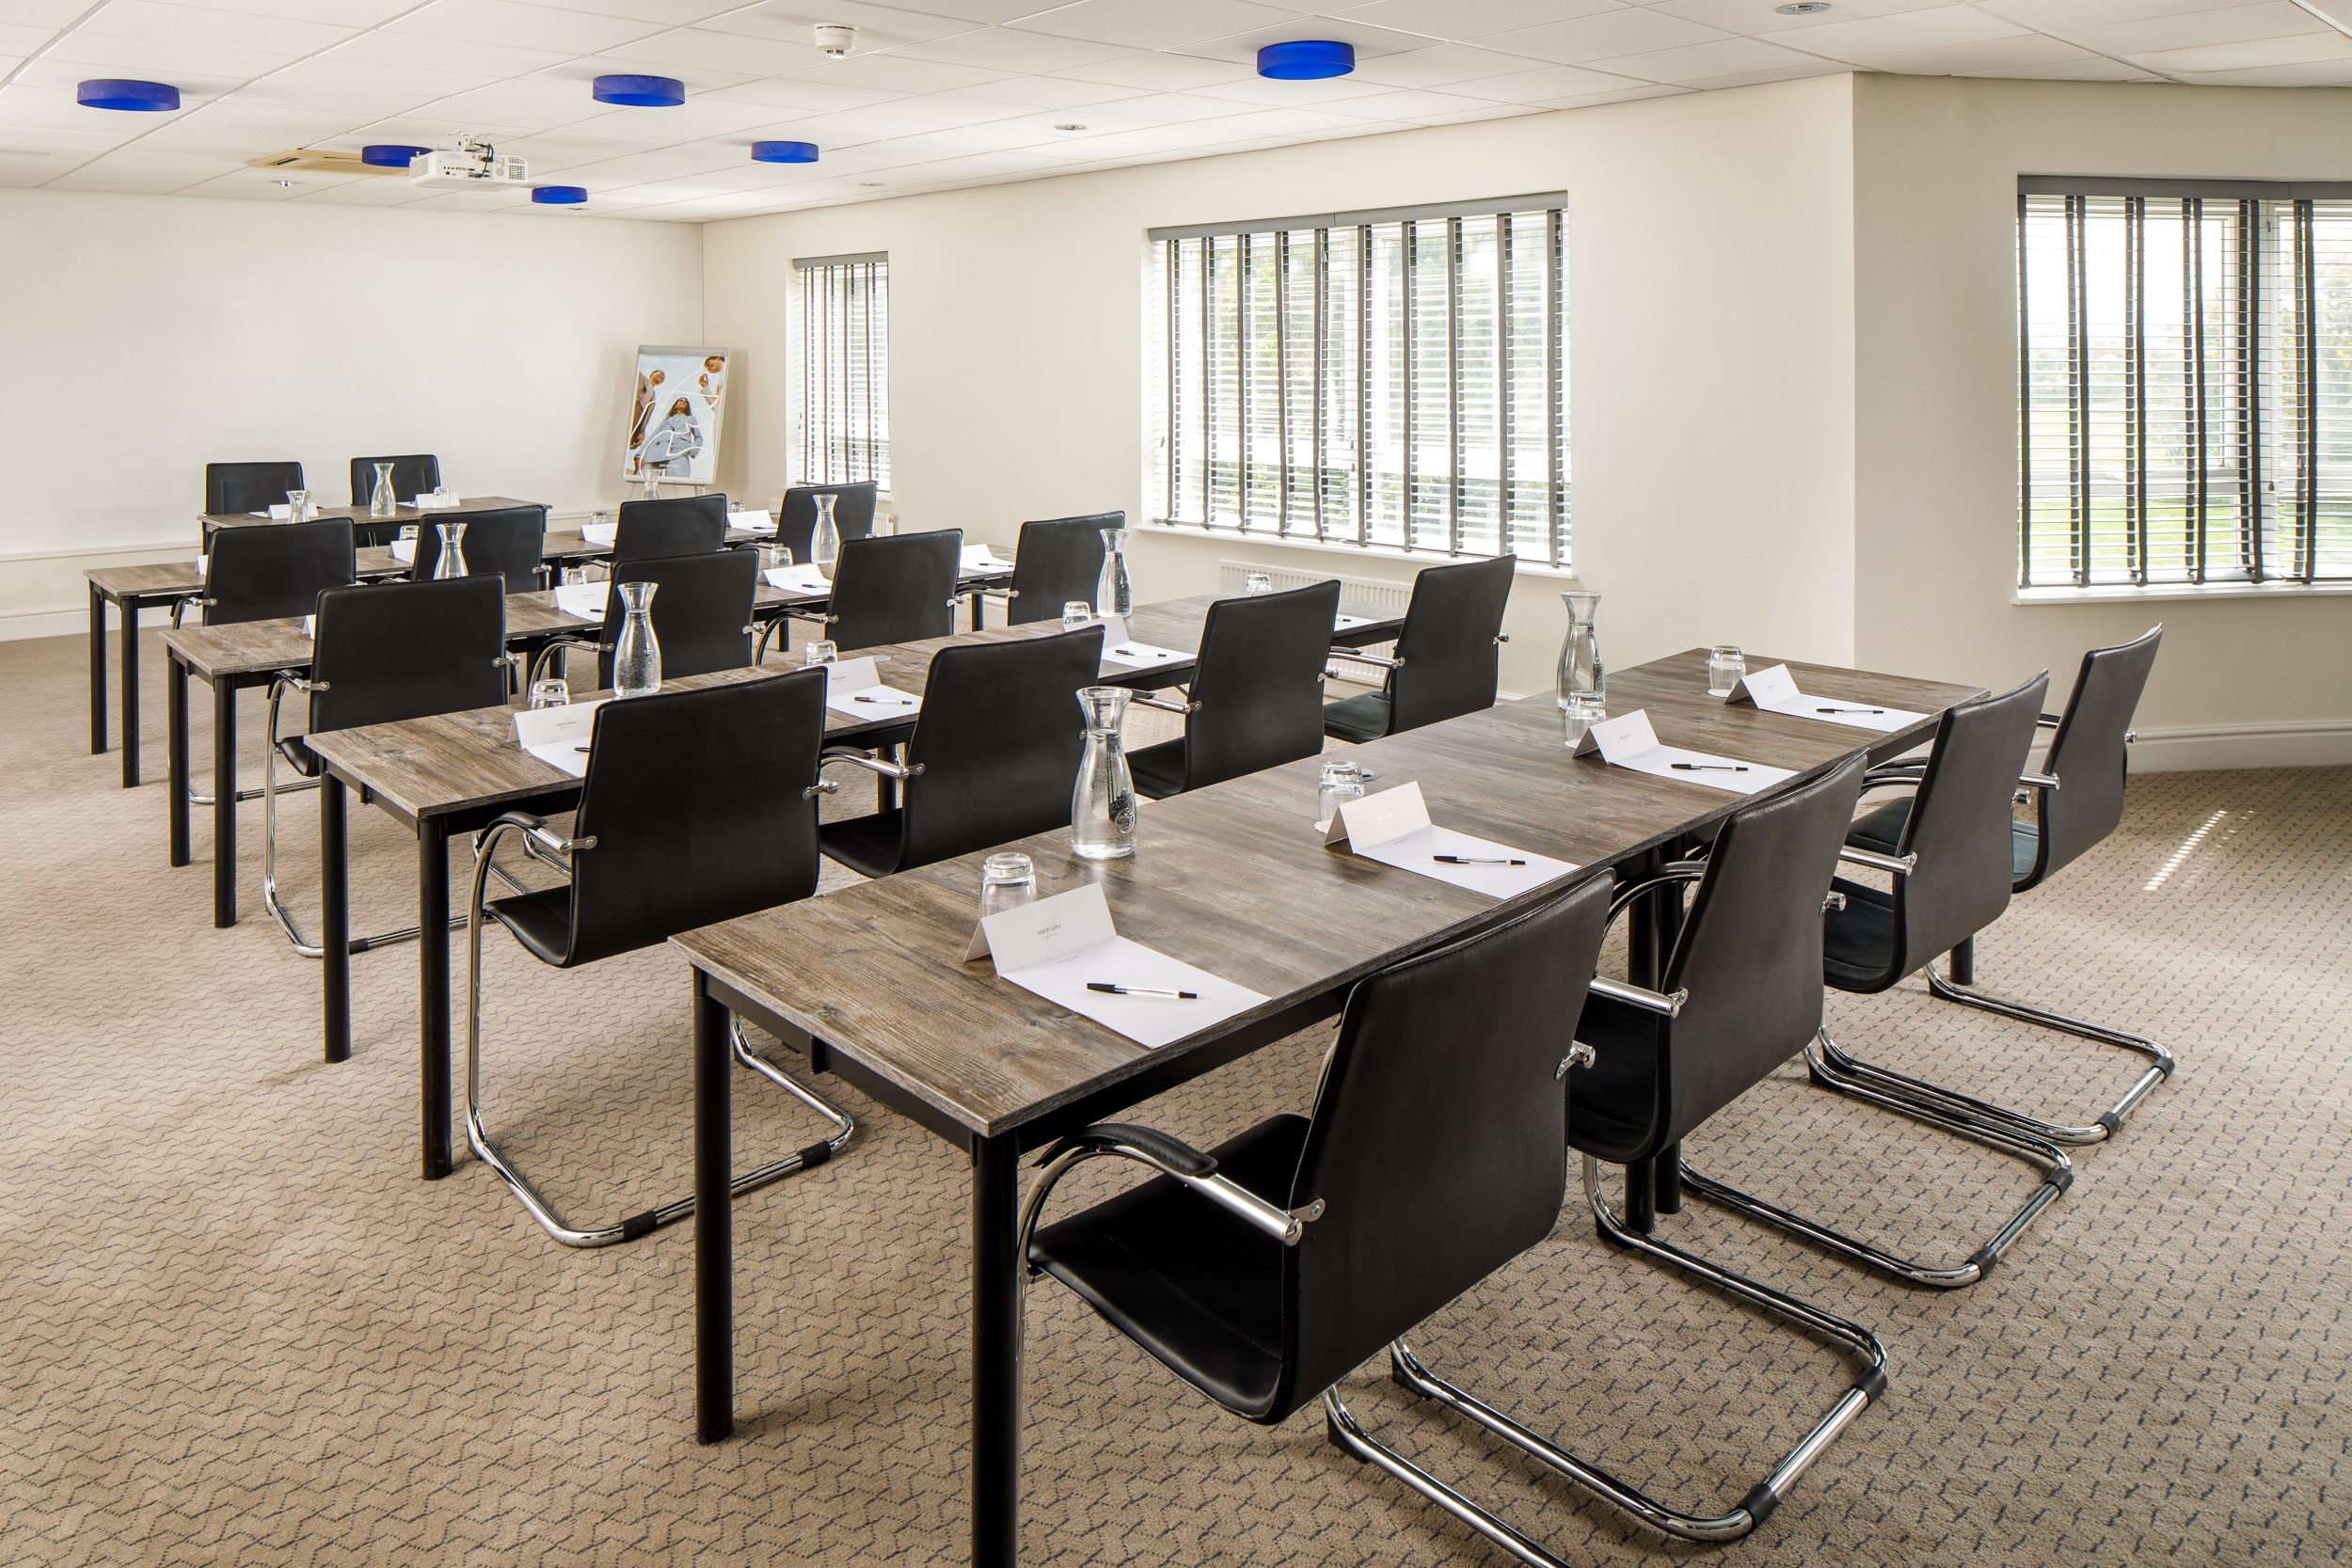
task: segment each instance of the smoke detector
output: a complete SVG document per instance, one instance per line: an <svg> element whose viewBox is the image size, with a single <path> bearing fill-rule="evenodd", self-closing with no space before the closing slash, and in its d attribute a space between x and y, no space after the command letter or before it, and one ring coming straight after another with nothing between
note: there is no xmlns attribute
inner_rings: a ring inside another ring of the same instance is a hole
<svg viewBox="0 0 2352 1568"><path fill-rule="evenodd" d="M814 44L829 58L845 58L855 46L856 29L852 26L838 24L816 24L813 29Z"/></svg>

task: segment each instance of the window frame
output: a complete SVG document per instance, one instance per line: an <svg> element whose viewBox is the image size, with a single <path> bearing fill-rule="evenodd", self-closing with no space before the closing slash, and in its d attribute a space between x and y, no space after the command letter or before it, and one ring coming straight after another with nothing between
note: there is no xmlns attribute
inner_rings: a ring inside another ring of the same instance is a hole
<svg viewBox="0 0 2352 1568"><path fill-rule="evenodd" d="M790 312L791 380L800 400L794 458L798 483L821 485L875 482L881 493L889 493L891 481L889 384L889 254L883 251L791 259L798 285ZM817 336L821 327L826 339L820 348Z"/></svg>

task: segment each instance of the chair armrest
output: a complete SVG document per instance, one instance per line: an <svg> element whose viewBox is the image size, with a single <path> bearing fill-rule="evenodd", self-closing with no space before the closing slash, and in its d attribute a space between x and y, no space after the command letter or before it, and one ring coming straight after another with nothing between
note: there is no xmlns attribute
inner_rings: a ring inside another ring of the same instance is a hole
<svg viewBox="0 0 2352 1568"><path fill-rule="evenodd" d="M1144 1164L1186 1186L1286 1245L1295 1245L1303 1234L1304 1225L1321 1217L1325 1207L1319 1198L1296 1212L1287 1211L1216 1173L1215 1159L1170 1135L1152 1129L1126 1124L1101 1123L1066 1137L1040 1158L1043 1169L1025 1204L1018 1237L1018 1255L1025 1265L1031 1238L1048 1195L1063 1174L1077 1164L1091 1158L1115 1157Z"/></svg>
<svg viewBox="0 0 2352 1568"><path fill-rule="evenodd" d="M1327 657L1369 665L1384 669L1394 670L1402 667L1403 659L1360 653L1355 650L1334 646L1328 649Z"/></svg>
<svg viewBox="0 0 2352 1568"><path fill-rule="evenodd" d="M780 619L791 619L829 625L838 621L838 617L826 611L792 608L787 606L783 610Z"/></svg>
<svg viewBox="0 0 2352 1568"><path fill-rule="evenodd" d="M1129 1146L1168 1174L1202 1180L1216 1173L1217 1166L1214 1157L1162 1131L1135 1124L1101 1123L1064 1137L1039 1157L1035 1164L1041 1169L1073 1149L1084 1148L1109 1153Z"/></svg>
<svg viewBox="0 0 2352 1568"><path fill-rule="evenodd" d="M923 774L926 765L920 763L906 767L849 748L829 748L821 752L818 761L819 768L830 762L843 762L857 766L881 775L902 781Z"/></svg>
<svg viewBox="0 0 2352 1568"><path fill-rule="evenodd" d="M496 840L508 832L520 832L540 847L552 854L567 857L576 851L595 847L597 841L594 835L568 839L561 837L548 829L545 819L521 813L508 813L501 816L476 833L475 850L478 860L494 852Z"/></svg>
<svg viewBox="0 0 2352 1568"><path fill-rule="evenodd" d="M1677 1017L1688 999L1688 990L1678 990L1669 995L1628 983L1596 975L1588 986L1592 992L1670 1018Z"/></svg>
<svg viewBox="0 0 2352 1568"><path fill-rule="evenodd" d="M1144 706L1180 715L1187 715L1200 711L1201 705L1197 702L1174 703L1139 693L1130 699L1131 705Z"/></svg>
<svg viewBox="0 0 2352 1568"><path fill-rule="evenodd" d="M2023 785L2053 791L2058 790L2061 786L2060 780L2054 775L2032 773L2021 774L2019 782Z"/></svg>
<svg viewBox="0 0 2352 1568"><path fill-rule="evenodd" d="M556 637L546 643L533 657L526 674L526 685L532 685L542 678L545 669L554 654L560 650L574 649L602 651L602 643L575 637Z"/></svg>
<svg viewBox="0 0 2352 1568"><path fill-rule="evenodd" d="M1612 927L1637 896L1658 886L1673 882L1694 881L1704 876L1707 866L1703 861L1682 861L1668 863L1654 874L1619 890L1613 897L1606 924Z"/></svg>
<svg viewBox="0 0 2352 1568"><path fill-rule="evenodd" d="M2042 729L2055 729L2060 726L2061 721L2059 716L2044 712L2038 716L2037 722L2037 727Z"/></svg>
<svg viewBox="0 0 2352 1568"><path fill-rule="evenodd" d="M1917 860L1916 852L1892 856L1847 846L1841 847L1838 857L1841 862L1899 876L1908 876L1915 870Z"/></svg>

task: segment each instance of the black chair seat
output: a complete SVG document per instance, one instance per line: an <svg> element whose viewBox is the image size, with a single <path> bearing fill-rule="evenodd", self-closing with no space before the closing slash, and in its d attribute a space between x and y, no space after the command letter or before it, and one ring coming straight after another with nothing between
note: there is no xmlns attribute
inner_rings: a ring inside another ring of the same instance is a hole
<svg viewBox="0 0 2352 1568"><path fill-rule="evenodd" d="M1649 1156L1656 1143L1653 1131L1658 1116L1659 1015L1617 1002L1597 991L1587 995L1575 1037L1594 1048L1595 1061L1583 1069L1569 1101L1569 1144L1576 1149L1616 1164Z"/></svg>
<svg viewBox="0 0 2352 1568"><path fill-rule="evenodd" d="M1252 1419L1267 1413L1276 1399L1282 1361L1283 1245L1278 1241L1163 1175L1038 1232L1029 1250L1030 1261L1073 1290L1102 1316L1179 1375L1227 1409ZM1276 1205L1286 1205L1311 1123L1304 1117L1279 1114L1213 1150L1219 1173Z"/></svg>
<svg viewBox="0 0 2352 1568"><path fill-rule="evenodd" d="M1380 738L1389 734L1391 721L1391 703L1386 694L1372 693L1350 698L1326 706L1323 715L1326 733L1337 738L1359 744Z"/></svg>
<svg viewBox="0 0 2352 1568"><path fill-rule="evenodd" d="M1906 797L1881 805L1856 818L1847 834L1846 842L1851 847L1888 855L1897 853L1911 810L1911 800Z"/></svg>
<svg viewBox="0 0 2352 1568"><path fill-rule="evenodd" d="M1832 887L1846 896L1846 909L1827 911L1824 917L1823 942L1824 979L1838 990L1867 993L1883 990L1901 976L1888 974L1899 948L1893 896L1881 890L1837 878Z"/></svg>
<svg viewBox="0 0 2352 1568"><path fill-rule="evenodd" d="M820 852L864 877L878 878L893 875L898 868L902 841L901 810L895 809L820 825L818 834Z"/></svg>
<svg viewBox="0 0 2352 1568"><path fill-rule="evenodd" d="M305 743L305 737L301 736L278 736L277 747L280 756L303 777L315 778L321 775L324 766L321 760Z"/></svg>
<svg viewBox="0 0 2352 1568"><path fill-rule="evenodd" d="M1183 792L1185 768L1185 743L1182 738L1126 752L1131 778L1137 792L1151 799L1159 800Z"/></svg>
<svg viewBox="0 0 2352 1568"><path fill-rule="evenodd" d="M567 883L553 888L485 903L484 911L508 928L525 948L548 965L564 968L572 944L572 887Z"/></svg>

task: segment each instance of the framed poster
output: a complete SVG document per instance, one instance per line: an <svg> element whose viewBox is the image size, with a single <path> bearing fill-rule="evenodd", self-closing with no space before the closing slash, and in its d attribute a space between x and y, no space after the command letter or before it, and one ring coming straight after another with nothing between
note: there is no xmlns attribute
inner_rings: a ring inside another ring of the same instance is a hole
<svg viewBox="0 0 2352 1568"><path fill-rule="evenodd" d="M643 483L648 477L666 483L706 485L715 483L725 388L732 352L723 348L678 346L641 346L637 352L633 398L623 478Z"/></svg>

